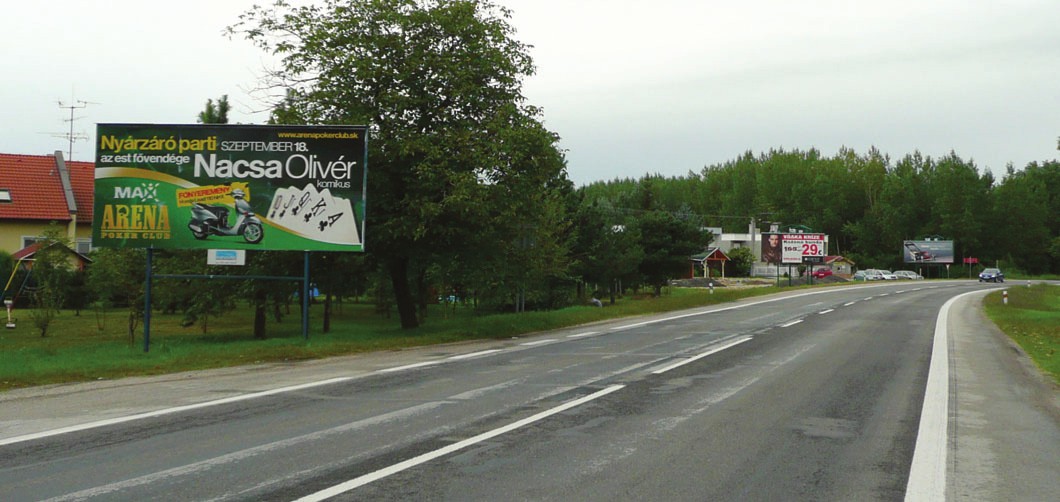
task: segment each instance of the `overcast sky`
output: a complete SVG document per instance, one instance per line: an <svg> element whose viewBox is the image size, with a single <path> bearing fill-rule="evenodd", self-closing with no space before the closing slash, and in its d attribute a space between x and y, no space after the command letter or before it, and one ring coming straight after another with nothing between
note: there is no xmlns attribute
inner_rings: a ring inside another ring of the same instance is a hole
<svg viewBox="0 0 1060 502"><path fill-rule="evenodd" d="M864 154L872 145L896 159L915 151L938 158L952 151L1001 177L1010 162L1019 170L1031 161L1056 160L1060 120L1060 0L935 0L868 2L840 0L745 0L738 2L674 0L498 0L512 9L518 39L534 46L531 53L539 70L524 83L528 102L543 107L546 126L561 136L570 178L578 185L620 177L638 178L647 173L678 177L750 152L816 148L829 157L845 146ZM67 149L72 105L74 134L73 159L92 160L96 122L194 123L206 100L229 94L233 123L264 123L264 104L250 92L269 59L243 39L229 40L220 33L256 0L185 0L176 2L114 0L0 1L5 13L1 21L0 152L43 155Z"/></svg>

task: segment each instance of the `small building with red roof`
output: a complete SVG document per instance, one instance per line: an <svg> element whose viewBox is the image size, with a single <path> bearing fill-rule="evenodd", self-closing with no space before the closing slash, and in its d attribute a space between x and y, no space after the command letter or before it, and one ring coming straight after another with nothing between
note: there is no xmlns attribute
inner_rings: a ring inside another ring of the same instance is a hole
<svg viewBox="0 0 1060 502"><path fill-rule="evenodd" d="M38 241L53 222L65 229L65 234L77 254L85 255L91 250L93 208L94 164L90 162L66 161L59 150L52 155L0 154L0 249L14 255L30 247Z"/></svg>

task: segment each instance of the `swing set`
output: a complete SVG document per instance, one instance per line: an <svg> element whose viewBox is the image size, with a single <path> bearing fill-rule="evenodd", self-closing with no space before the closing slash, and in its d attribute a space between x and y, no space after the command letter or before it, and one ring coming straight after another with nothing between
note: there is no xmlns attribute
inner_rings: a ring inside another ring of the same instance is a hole
<svg viewBox="0 0 1060 502"><path fill-rule="evenodd" d="M32 272L32 267L22 264L28 257L23 257L18 260L12 269L11 273L5 285L3 292L0 296L3 300L7 311L7 318L6 329L12 329L16 327L16 320L12 316L13 308L15 303L23 292L33 290L28 285ZM22 279L21 283L10 299L8 293L20 268L26 271L25 275Z"/></svg>

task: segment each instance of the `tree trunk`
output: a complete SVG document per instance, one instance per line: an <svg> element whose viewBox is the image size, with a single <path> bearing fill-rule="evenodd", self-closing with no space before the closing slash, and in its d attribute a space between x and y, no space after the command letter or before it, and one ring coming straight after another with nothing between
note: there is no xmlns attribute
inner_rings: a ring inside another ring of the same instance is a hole
<svg viewBox="0 0 1060 502"><path fill-rule="evenodd" d="M389 260L388 267L391 277L394 295L399 315L402 329L412 329L418 327L415 302L408 283L408 262L406 257L396 257Z"/></svg>
<svg viewBox="0 0 1060 502"><path fill-rule="evenodd" d="M255 308L253 334L254 338L261 340L266 338L267 297L265 289L260 288L255 290Z"/></svg>
<svg viewBox="0 0 1060 502"><path fill-rule="evenodd" d="M327 334L330 330L330 322L332 301L332 297L330 291L325 294L325 299L323 319L323 332Z"/></svg>

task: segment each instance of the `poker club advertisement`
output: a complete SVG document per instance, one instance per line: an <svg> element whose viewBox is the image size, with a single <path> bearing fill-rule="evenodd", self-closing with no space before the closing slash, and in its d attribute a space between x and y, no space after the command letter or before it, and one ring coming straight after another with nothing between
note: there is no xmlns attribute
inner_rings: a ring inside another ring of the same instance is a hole
<svg viewBox="0 0 1060 502"><path fill-rule="evenodd" d="M367 127L356 126L165 125L151 124L98 124L97 129L93 242L96 247L180 249L235 249L363 252L367 166Z"/></svg>

